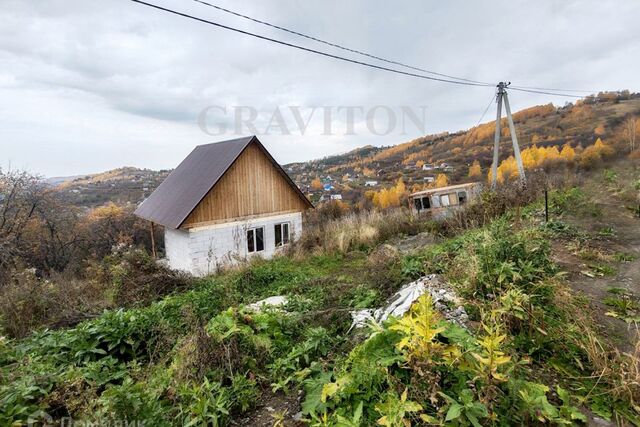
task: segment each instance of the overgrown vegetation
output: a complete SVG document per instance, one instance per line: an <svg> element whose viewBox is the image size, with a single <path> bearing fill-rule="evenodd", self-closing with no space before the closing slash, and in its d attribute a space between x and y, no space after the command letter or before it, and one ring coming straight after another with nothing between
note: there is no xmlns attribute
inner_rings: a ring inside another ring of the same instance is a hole
<svg viewBox="0 0 640 427"><path fill-rule="evenodd" d="M485 191L476 203L438 223L402 209L348 209L343 203L328 203L306 217L305 234L282 255L268 261L258 259L210 278L192 279L160 266L149 254L149 232L124 209L113 204L84 213L64 210L65 202L29 174L3 174L1 184L6 219L0 228L0 425L22 425L45 414L58 422L65 418L89 422L146 422L156 425L229 425L232 420L248 420L265 405L274 405L273 425L288 426L299 409L303 423L316 426L496 425L581 424L594 415L619 422L640 423L640 346L622 353L607 341L584 298L573 294L566 286L564 273L552 260L550 241L561 241L580 262L579 275L590 278L611 278L638 255L627 251L606 249L603 244L619 238L621 231L605 223L603 210L571 175L558 181L539 171L530 173L526 189L508 179L495 191ZM429 273L438 273L454 288L471 320L465 327L444 319L426 294L405 315L349 334L350 310L378 307L403 284ZM609 321L617 318L635 326L640 308L638 297L626 288L611 287L603 301ZM638 174L629 186L620 170L597 171L598 185L614 193L633 213L637 208ZM426 232L438 243L407 253L385 243ZM249 304L273 295L287 296L287 305L277 308L250 309ZM550 222L543 222L543 189L549 189ZM575 225L568 218L578 215L595 224L587 231Z"/></svg>
<svg viewBox="0 0 640 427"><path fill-rule="evenodd" d="M373 222L382 230L376 239L357 239L347 246L310 245L316 256L302 252L268 261L256 260L241 269L196 281L192 289L126 310L112 310L70 329L42 330L20 340L1 340L0 424L23 423L40 409L59 421L65 417L92 422L146 420L156 425L223 425L256 409L262 399L295 395L299 389L305 391L301 409L307 424L320 426L413 425L573 424L585 422L589 414L639 422L635 407L640 397L638 355L617 353L599 338L583 305L566 289L559 271L551 259L549 239L564 228L538 223L534 214L540 204L523 207L518 221L513 210L506 210L502 216L437 244L404 256L377 244L392 233L415 232L426 224L405 228L402 213L395 213L385 221L385 216L341 217L347 234ZM350 309L375 306L404 282L428 273L439 273L455 288L472 320L466 328L443 319L428 295L421 297L410 312L352 336L347 334ZM582 195L577 189L552 194L553 212L576 208ZM271 295L287 295L290 302L281 308L250 310L247 304ZM106 260L102 270L113 283L127 276L112 263ZM291 417L277 411L273 417L275 425L288 425ZM323 233L333 240L339 227L335 221ZM612 297L625 298L614 291Z"/></svg>

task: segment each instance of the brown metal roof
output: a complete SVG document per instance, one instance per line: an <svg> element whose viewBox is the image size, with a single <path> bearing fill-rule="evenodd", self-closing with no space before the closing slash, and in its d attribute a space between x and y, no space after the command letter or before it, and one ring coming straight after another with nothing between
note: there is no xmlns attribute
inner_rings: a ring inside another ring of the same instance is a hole
<svg viewBox="0 0 640 427"><path fill-rule="evenodd" d="M283 176L309 206L314 207L291 179L269 153L255 136L251 136L221 142L197 146L167 177L150 196L139 205L134 214L138 216L170 228L179 228L187 217L226 172L240 155L251 143L255 143L267 156Z"/></svg>

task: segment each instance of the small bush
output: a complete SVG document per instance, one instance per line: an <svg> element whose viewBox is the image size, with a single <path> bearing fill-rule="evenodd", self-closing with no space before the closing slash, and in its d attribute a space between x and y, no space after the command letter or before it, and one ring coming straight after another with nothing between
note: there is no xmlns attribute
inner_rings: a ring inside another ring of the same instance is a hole
<svg viewBox="0 0 640 427"><path fill-rule="evenodd" d="M24 337L32 331L43 326L54 328L72 326L83 320L93 317L110 306L105 295L105 289L103 285L95 282L80 281L76 279L67 280L57 275L49 279L38 278L32 270L25 270L19 273L14 273L8 282L0 287L0 322L3 332L11 337Z"/></svg>
<svg viewBox="0 0 640 427"><path fill-rule="evenodd" d="M118 307L135 307L148 305L149 303L174 292L186 290L193 283L186 275L170 269L157 263L146 251L127 247L118 248L110 255L106 257L99 263L92 266L88 269L89 277L101 283L109 284L114 305Z"/></svg>

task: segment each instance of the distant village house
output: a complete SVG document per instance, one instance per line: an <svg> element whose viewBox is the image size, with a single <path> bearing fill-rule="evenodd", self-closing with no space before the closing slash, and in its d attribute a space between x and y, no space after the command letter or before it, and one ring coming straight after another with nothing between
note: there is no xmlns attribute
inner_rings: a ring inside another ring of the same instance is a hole
<svg viewBox="0 0 640 427"><path fill-rule="evenodd" d="M451 210L461 207L474 199L479 193L482 186L478 183L469 183L424 190L410 194L411 209L418 213L429 213L436 217L443 217L450 213Z"/></svg>

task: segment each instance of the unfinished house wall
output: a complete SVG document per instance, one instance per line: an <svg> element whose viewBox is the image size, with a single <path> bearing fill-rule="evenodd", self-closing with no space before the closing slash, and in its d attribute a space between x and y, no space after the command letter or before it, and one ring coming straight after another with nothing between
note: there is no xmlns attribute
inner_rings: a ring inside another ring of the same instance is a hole
<svg viewBox="0 0 640 427"><path fill-rule="evenodd" d="M270 258L282 248L275 248L275 224L289 223L291 242L302 233L302 216L300 212L287 214L267 216L239 221L191 228L186 230L169 230L174 233L166 233L167 258L171 267L189 272L198 276L216 273L219 268L237 263L253 256L259 256L265 258ZM247 249L247 230L264 226L264 250L257 252L249 253Z"/></svg>
<svg viewBox="0 0 640 427"><path fill-rule="evenodd" d="M165 228L164 237L166 257L170 267L177 270L187 271L190 272L192 267L189 246L190 236L188 230Z"/></svg>

